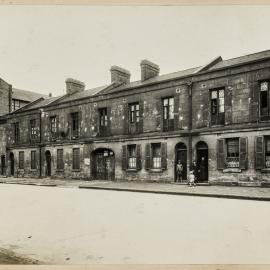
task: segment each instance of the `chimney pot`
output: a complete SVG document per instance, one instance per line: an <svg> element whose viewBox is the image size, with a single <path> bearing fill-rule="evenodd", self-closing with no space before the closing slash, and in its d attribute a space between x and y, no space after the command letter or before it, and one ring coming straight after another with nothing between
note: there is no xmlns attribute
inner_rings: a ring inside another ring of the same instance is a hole
<svg viewBox="0 0 270 270"><path fill-rule="evenodd" d="M146 60L142 60L140 64L141 66L141 81L144 81L157 76L159 75L159 72L160 70L158 65L152 62L145 59Z"/></svg>
<svg viewBox="0 0 270 270"><path fill-rule="evenodd" d="M66 84L66 94L70 94L69 95L73 94L77 92L81 92L84 91L85 87L85 84L82 82L81 81L70 78L67 78L65 82Z"/></svg>
<svg viewBox="0 0 270 270"><path fill-rule="evenodd" d="M112 66L110 70L111 72L111 83L113 83L126 84L130 82L130 76L131 76L129 71L120 67L116 66Z"/></svg>

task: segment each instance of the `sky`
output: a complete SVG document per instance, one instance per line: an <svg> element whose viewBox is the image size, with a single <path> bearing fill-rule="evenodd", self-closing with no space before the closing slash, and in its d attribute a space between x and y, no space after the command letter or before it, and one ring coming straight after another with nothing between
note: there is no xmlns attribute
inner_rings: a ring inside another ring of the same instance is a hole
<svg viewBox="0 0 270 270"><path fill-rule="evenodd" d="M226 59L270 49L270 6L133 6L15 6L0 6L0 77L17 88L34 91L44 94L52 93L54 97L65 93L65 78L73 78L84 82L87 89L108 84L110 83L110 66L117 65L130 71L132 81L140 80L140 63L142 59L147 59L159 65L161 75L203 65L219 55Z"/></svg>

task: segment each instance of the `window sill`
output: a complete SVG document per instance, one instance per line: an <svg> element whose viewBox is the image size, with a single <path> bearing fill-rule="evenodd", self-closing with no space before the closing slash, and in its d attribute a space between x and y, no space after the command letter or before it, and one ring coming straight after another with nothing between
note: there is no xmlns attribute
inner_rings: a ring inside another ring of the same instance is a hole
<svg viewBox="0 0 270 270"><path fill-rule="evenodd" d="M130 168L125 171L130 172L137 172L138 171L135 167L134 169L132 168L133 169Z"/></svg>
<svg viewBox="0 0 270 270"><path fill-rule="evenodd" d="M36 172L38 170L36 169L30 169L31 172Z"/></svg>
<svg viewBox="0 0 270 270"><path fill-rule="evenodd" d="M260 170L262 171L260 172L270 173L270 168L264 168Z"/></svg>
<svg viewBox="0 0 270 270"><path fill-rule="evenodd" d="M223 173L241 173L242 170L238 168L225 168L227 169L223 169Z"/></svg>
<svg viewBox="0 0 270 270"><path fill-rule="evenodd" d="M160 168L158 169L152 169L154 168L150 169L150 172L157 173L164 171Z"/></svg>
<svg viewBox="0 0 270 270"><path fill-rule="evenodd" d="M60 169L56 170L56 173L60 173L64 172L64 169Z"/></svg>
<svg viewBox="0 0 270 270"><path fill-rule="evenodd" d="M72 169L72 172L80 172L82 170L80 169Z"/></svg>

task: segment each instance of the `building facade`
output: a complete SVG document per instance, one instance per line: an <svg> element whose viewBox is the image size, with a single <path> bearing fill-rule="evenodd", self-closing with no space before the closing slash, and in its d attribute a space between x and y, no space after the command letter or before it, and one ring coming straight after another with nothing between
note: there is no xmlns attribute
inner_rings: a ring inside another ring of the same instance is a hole
<svg viewBox="0 0 270 270"><path fill-rule="evenodd" d="M5 115L5 138L6 146L0 155L6 159L1 161L2 172L9 176L20 177L44 177L78 179L161 181L167 182L174 181L176 177L176 165L180 159L184 168L184 178L186 180L192 161L197 161L198 179L203 182L218 183L250 181L270 182L270 95L270 51L258 53L227 60L218 57L203 66L165 75L159 75L159 66L145 59L141 63L141 81L130 82L130 72L114 65L111 69L111 83L105 86L87 90L82 82L72 79L66 79L66 94L60 97L37 100L17 110Z"/></svg>

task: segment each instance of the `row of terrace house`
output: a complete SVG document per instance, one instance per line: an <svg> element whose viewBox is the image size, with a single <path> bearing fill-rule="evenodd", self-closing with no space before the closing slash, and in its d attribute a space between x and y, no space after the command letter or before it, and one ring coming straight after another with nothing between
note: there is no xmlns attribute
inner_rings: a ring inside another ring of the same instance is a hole
<svg viewBox="0 0 270 270"><path fill-rule="evenodd" d="M180 159L184 166L184 180L188 175L192 161L197 161L199 172L199 181L223 182L229 179L235 181L250 180L267 181L270 175L270 50L227 60L218 57L203 66L159 76L159 66L147 60L141 61L141 81L130 82L130 72L114 65L111 69L111 84L85 91L85 83L72 79L66 79L66 94L60 97L41 98L4 116L6 120L5 129L6 150L1 153L1 174L17 177L49 177L58 178L91 179L158 181L174 181L176 176L176 165Z"/></svg>

